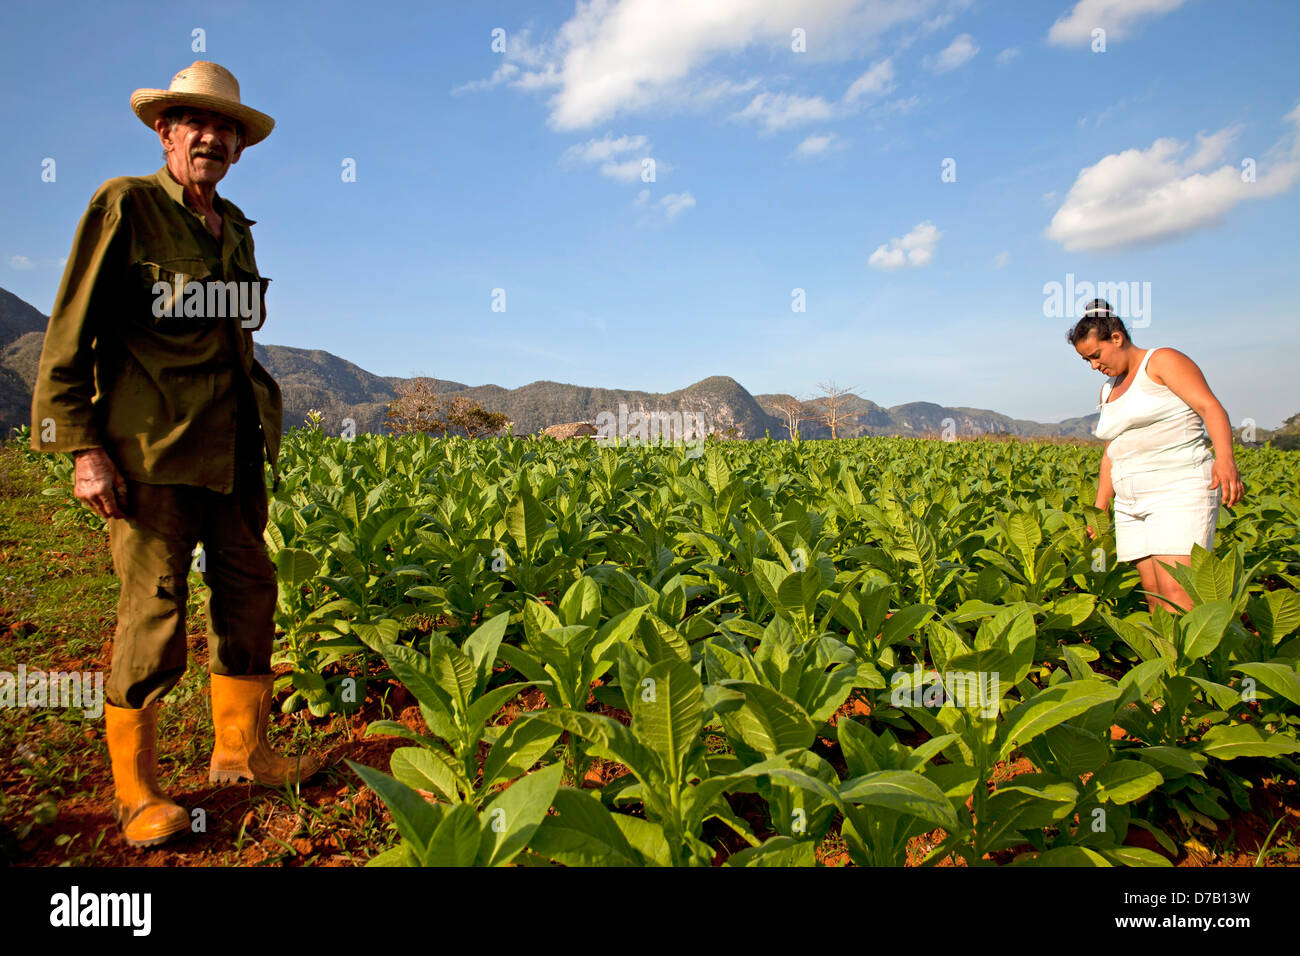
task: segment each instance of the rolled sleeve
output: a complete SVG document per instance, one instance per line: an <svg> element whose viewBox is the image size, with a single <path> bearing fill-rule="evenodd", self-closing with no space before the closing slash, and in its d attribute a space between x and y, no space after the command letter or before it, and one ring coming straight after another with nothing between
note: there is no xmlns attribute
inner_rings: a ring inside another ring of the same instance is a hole
<svg viewBox="0 0 1300 956"><path fill-rule="evenodd" d="M95 420L94 400L96 395L96 350L105 347L100 331L112 325L106 321L115 305L117 289L121 280L121 257L124 247L121 211L102 201L97 193L80 221L51 314L44 340L33 394L31 448L37 452L56 453L103 447L105 443Z"/></svg>

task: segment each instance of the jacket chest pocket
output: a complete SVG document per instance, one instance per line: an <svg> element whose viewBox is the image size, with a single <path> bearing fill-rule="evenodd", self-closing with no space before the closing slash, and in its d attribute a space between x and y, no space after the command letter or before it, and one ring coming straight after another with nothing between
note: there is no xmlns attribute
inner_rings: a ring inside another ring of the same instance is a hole
<svg viewBox="0 0 1300 956"><path fill-rule="evenodd" d="M137 315L144 324L156 331L169 334L211 331L228 309L224 286L212 272L205 260L198 258L167 258L154 260L143 260L135 263L136 285L140 299Z"/></svg>
<svg viewBox="0 0 1300 956"><path fill-rule="evenodd" d="M144 300L144 320L156 331L171 334L191 332L209 333L222 322L232 322L238 327L248 329L260 328L264 320L265 291L268 281L236 265L232 270L230 280L214 274L202 258L143 260L136 264L138 287Z"/></svg>

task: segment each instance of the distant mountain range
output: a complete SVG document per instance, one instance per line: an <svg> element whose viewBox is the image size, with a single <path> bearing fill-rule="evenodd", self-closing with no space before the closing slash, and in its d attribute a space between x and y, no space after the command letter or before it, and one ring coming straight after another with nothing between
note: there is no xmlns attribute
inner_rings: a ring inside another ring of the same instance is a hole
<svg viewBox="0 0 1300 956"><path fill-rule="evenodd" d="M699 414L709 432L744 438L788 438L785 420L776 405L791 396L779 394L753 395L731 377L713 376L670 394L595 388L541 381L509 390L495 385L470 386L452 381L434 380L437 391L460 394L510 418L515 435L534 434L546 427L565 422L596 421L601 412L619 416L621 405L630 411ZM255 344L255 357L279 383L283 394L285 428L301 424L311 408L322 412L325 431L338 434L343 418L352 418L358 431L382 432L387 403L394 398L403 378L378 376L328 352L281 346ZM947 431L961 437L983 434L1006 434L1029 437L1090 438L1096 414L1049 424L1017 419L989 410L915 402L886 408L853 394L842 399L847 421L836 430L841 438L868 435L937 436ZM10 292L0 291L0 427L30 424L30 402L48 317ZM826 425L805 419L799 426L803 438L829 438L831 430Z"/></svg>

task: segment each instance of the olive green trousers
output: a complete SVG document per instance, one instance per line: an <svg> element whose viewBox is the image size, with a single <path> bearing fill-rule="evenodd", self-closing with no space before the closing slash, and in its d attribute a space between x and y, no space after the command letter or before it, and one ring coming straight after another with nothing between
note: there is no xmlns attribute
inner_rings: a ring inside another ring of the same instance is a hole
<svg viewBox="0 0 1300 956"><path fill-rule="evenodd" d="M190 570L200 570L209 589L206 601L209 672L227 676L269 674L277 590L275 567L266 553L263 535L268 513L260 428L242 417L237 442L234 489L228 496L199 486L145 483L129 479L123 519L109 519L110 546L121 587L106 696L112 705L136 709L160 700L179 680L187 666L186 615Z"/></svg>

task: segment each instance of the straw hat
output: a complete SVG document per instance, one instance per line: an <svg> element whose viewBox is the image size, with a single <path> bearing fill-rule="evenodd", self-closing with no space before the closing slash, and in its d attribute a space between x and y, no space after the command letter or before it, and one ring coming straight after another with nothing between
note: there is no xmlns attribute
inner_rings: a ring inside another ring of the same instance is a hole
<svg viewBox="0 0 1300 956"><path fill-rule="evenodd" d="M241 122L245 131L243 146L250 146L264 140L273 130L275 122L271 117L242 104L240 100L240 89L237 79L221 65L207 61L197 61L173 76L169 90L151 89L138 89L131 95L131 106L136 115L152 129L156 120L165 110L178 105L190 106L222 114Z"/></svg>

